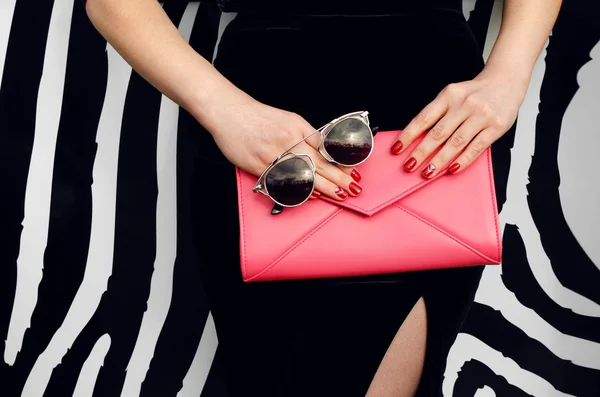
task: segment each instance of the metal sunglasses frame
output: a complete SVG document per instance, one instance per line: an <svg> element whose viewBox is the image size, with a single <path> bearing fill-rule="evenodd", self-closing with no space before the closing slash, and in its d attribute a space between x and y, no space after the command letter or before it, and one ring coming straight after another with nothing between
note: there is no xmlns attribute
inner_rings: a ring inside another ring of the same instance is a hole
<svg viewBox="0 0 600 397"><path fill-rule="evenodd" d="M292 149L312 136L317 133L321 135L317 150L325 159L331 163L337 164L343 166L350 166L335 161L327 152L323 145L328 132L336 125L342 121L353 118L363 122L368 128L373 137L373 131L370 126L368 115L368 111L358 111L343 115L331 121L294 144L287 149L274 160L271 163L263 172L260 176L253 190L254 193L261 193L269 197L274 202L281 207L296 207L306 203L314 191L315 186L316 166L310 155L291 152ZM292 157L301 158L308 163L311 169L313 177L312 190L305 200L297 204L291 205L284 205L273 198L269 193L264 181L269 172L282 160L287 157ZM374 145L371 145L371 149L368 155L360 162L351 166L359 165L369 158L373 150Z"/></svg>

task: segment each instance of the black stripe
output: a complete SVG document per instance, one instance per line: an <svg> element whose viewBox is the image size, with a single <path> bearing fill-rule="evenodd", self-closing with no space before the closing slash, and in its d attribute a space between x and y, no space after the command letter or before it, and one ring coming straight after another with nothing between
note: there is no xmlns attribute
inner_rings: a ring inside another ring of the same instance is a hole
<svg viewBox="0 0 600 397"><path fill-rule="evenodd" d="M175 263L173 296L167 318L159 338L153 359L145 381L142 386L141 397L176 395L180 389L195 355L195 347L199 345L209 310L200 282L200 276L192 240L191 191L195 151L199 144L199 124L187 111L180 109L178 128L177 157L177 223L178 227L177 258ZM201 2L194 23L190 38L190 45L201 55L210 61L217 38L220 15L215 5L208 2Z"/></svg>
<svg viewBox="0 0 600 397"><path fill-rule="evenodd" d="M209 311L208 305L202 290L199 268L197 264L192 238L191 209L191 186L193 175L193 156L198 127L195 119L186 110L180 109L178 128L177 157L178 174L177 179L177 222L178 228L177 257L174 270L173 293L168 315L160 335L152 362L142 388L140 397L175 396L179 390L194 358L196 349L200 341Z"/></svg>
<svg viewBox="0 0 600 397"><path fill-rule="evenodd" d="M54 370L46 393L51 396L57 395L72 395L82 366L98 339L107 332L111 338L111 346L99 372L94 391L95 395L114 396L121 394L126 373L126 368L136 343L150 291L156 251L156 208L158 191L156 170L157 132L161 94L136 73L132 72L125 103L119 151L113 271L106 291L96 312L79 336L58 367ZM176 3L164 9L173 22L178 25L187 4Z"/></svg>
<svg viewBox="0 0 600 397"><path fill-rule="evenodd" d="M514 145L517 123L516 121L507 132L493 144L491 148L492 154L493 168L495 189L498 208L498 212L502 212L503 206L507 200L507 189L512 159L511 151Z"/></svg>
<svg viewBox="0 0 600 397"><path fill-rule="evenodd" d="M54 1L34 2L26 0L18 0L15 6L0 89L0 172L3 179L0 194L0 350L4 355L7 334L15 296L17 272L17 265L24 214L25 192L34 137L38 93L43 67L48 31ZM18 388L18 383L12 374L14 369L5 364L3 358L0 362L0 379L11 379L10 385Z"/></svg>
<svg viewBox="0 0 600 397"><path fill-rule="evenodd" d="M540 342L531 338L523 331L505 319L500 312L490 307L476 302L472 307L462 331L479 339L484 343L516 362L520 367L541 377L546 380L561 392L580 397L597 397L600 389L600 371L573 364L571 361L559 358Z"/></svg>
<svg viewBox="0 0 600 397"><path fill-rule="evenodd" d="M478 389L482 389L486 386L490 387L494 392L496 397L534 397L511 384L503 377L496 374L484 364L477 360L473 359L466 362L462 367L454 387L452 395L457 397L468 396L474 396Z"/></svg>
<svg viewBox="0 0 600 397"><path fill-rule="evenodd" d="M600 39L600 26L596 17L600 14L600 3L595 0L587 0L575 2L564 2L562 9L549 42L546 59L546 70L540 95L539 113L536 126L535 150L529 174L528 197L529 207L535 223L540 233L544 249L551 261L554 272L564 286L600 304L600 272L581 247L572 233L563 215L559 192L560 176L557 159L563 117L578 88L577 73L590 59L590 52Z"/></svg>
<svg viewBox="0 0 600 397"><path fill-rule="evenodd" d="M104 98L107 72L106 43L93 27L81 7L74 7L70 31L78 33L70 35L62 109L55 154L48 239L44 257L44 273L38 289L38 301L31 320L31 328L26 331L22 349L15 364L16 380L21 388L38 356L45 350L54 334L64 320L83 278L88 252L91 223L91 195L92 171L96 150L95 136Z"/></svg>
<svg viewBox="0 0 600 397"><path fill-rule="evenodd" d="M468 22L479 46L482 52L484 48L494 4L494 0L476 0L475 7L471 12L469 16Z"/></svg>
<svg viewBox="0 0 600 397"><path fill-rule="evenodd" d="M533 310L556 329L565 334L600 343L600 318L580 315L575 313L571 310L561 306L551 299L540 286L533 274L529 265L525 246L517 227L513 225L506 225L503 239L504 251L502 269L503 267L502 278L505 285L523 305Z"/></svg>
<svg viewBox="0 0 600 397"><path fill-rule="evenodd" d="M222 351L218 346L208 376L200 397L224 397L228 396L226 380L224 376L224 364Z"/></svg>
<svg viewBox="0 0 600 397"><path fill-rule="evenodd" d="M201 1L190 39L190 45L201 55L210 62L216 49L221 13L214 1ZM216 159L217 162L224 159L223 155L215 144L212 135L202 127L198 126L193 133L194 144L196 148L202 148L203 156L208 153L208 158L204 158L210 161ZM194 155L199 156L198 152Z"/></svg>
<svg viewBox="0 0 600 397"><path fill-rule="evenodd" d="M207 1L201 1L199 7L195 20L189 43L196 51L206 59L211 62L217 39L221 13L215 3Z"/></svg>

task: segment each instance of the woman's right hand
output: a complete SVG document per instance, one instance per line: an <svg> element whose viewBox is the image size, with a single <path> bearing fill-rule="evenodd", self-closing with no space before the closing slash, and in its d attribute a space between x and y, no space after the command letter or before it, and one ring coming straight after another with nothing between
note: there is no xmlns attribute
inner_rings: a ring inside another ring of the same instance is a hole
<svg viewBox="0 0 600 397"><path fill-rule="evenodd" d="M313 127L302 118L292 113L264 105L237 88L214 68L211 63L195 51L180 34L158 2L150 0L88 0L86 6L87 14L96 28L102 35L140 75L166 96L190 112L212 135L224 155L236 166L258 177L270 163L289 147L314 131ZM350 168L342 168L328 162L315 149L320 135L316 134L293 150L311 156L317 168L315 190L334 199L341 200L360 193L359 175Z"/></svg>
<svg viewBox="0 0 600 397"><path fill-rule="evenodd" d="M217 145L228 160L241 169L257 177L279 156L289 147L316 131L313 127L299 115L263 104L246 95L237 95L234 99L213 107L209 121L205 120L203 124L212 135ZM357 196L362 190L359 184L360 175L354 168L338 166L327 161L317 150L320 135L316 133L292 149L296 153L309 155L316 166L315 190L333 199L344 200L350 195Z"/></svg>
<svg viewBox="0 0 600 397"><path fill-rule="evenodd" d="M136 71L162 93L187 110L210 132L224 155L236 166L258 177L270 163L289 147L314 131L313 127L301 117L289 112L264 105L237 88L191 47L181 35L158 3L150 0L121 1L117 0L88 0L86 6L88 16L96 28ZM316 191L338 200L359 194L361 189L357 183L360 178L351 168L342 168L328 162L315 149L320 137L316 134L295 148L295 152L307 154L312 158L317 168Z"/></svg>

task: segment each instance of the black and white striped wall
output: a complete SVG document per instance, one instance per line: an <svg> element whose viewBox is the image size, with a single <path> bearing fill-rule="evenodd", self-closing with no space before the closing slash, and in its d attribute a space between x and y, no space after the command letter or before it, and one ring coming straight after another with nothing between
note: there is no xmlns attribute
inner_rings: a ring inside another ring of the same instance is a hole
<svg viewBox="0 0 600 397"><path fill-rule="evenodd" d="M220 374L220 354L212 320L199 283L199 276L191 243L189 198L192 187L195 120L139 77L93 28L79 2L72 0L0 0L0 259L0 397L223 397L227 395ZM510 172L498 178L505 251L502 266L486 270L471 313L448 358L444 390L445 397L600 396L600 184L596 162L600 146L600 4L597 0L565 1L559 20L536 66L530 88L511 139ZM220 14L211 3L165 0L163 7L184 36L206 59L214 58L220 33L233 16ZM497 34L502 4L499 0L465 0L464 11L487 54Z"/></svg>

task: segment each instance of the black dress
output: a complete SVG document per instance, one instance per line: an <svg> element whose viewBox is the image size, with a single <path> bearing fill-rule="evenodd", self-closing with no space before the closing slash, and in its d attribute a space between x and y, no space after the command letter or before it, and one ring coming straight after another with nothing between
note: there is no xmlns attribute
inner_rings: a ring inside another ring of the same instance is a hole
<svg viewBox="0 0 600 397"><path fill-rule="evenodd" d="M195 239L205 287L214 319L225 363L229 397L312 396L363 397L390 343L407 315L420 296L424 297L428 315L428 328L426 362L418 396L440 396L446 357L473 300L483 267L348 279L260 283L242 283L239 264L239 231L234 168L222 155L208 134L204 131L196 167L194 207ZM357 110L369 110L372 125L381 131L401 129L448 84L473 78L483 67L482 54L463 16L461 1L387 0L364 1L357 5L348 0L276 1L238 1L228 2L228 9L239 13L224 30L214 65L232 82L258 100L272 106L298 113L314 126L319 126L342 114Z"/></svg>

